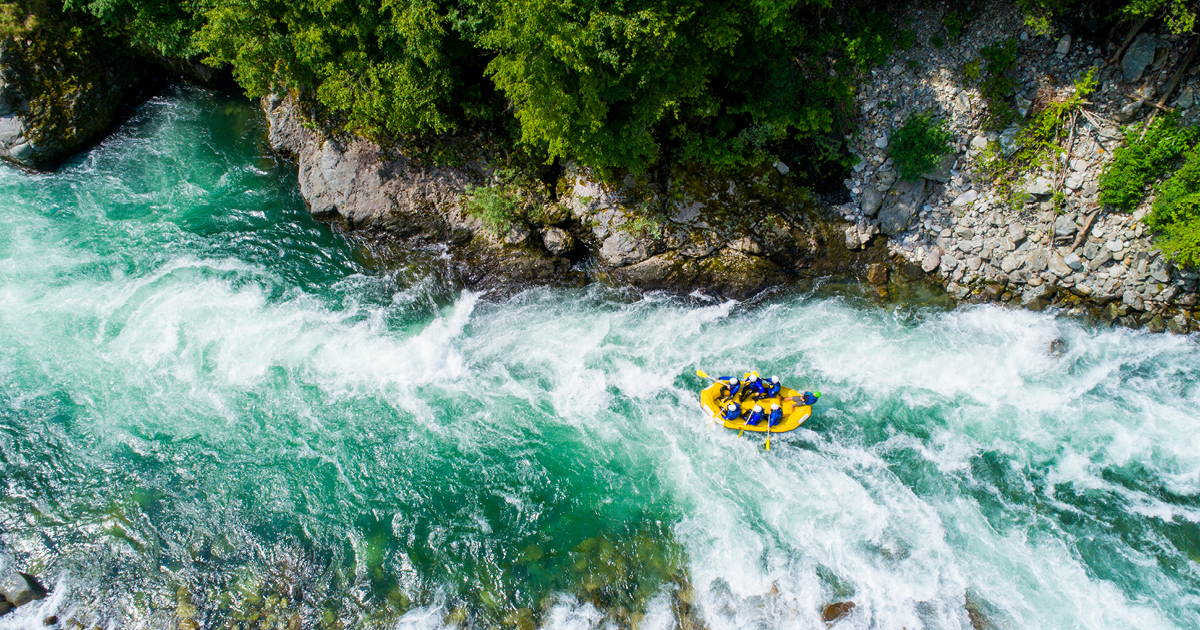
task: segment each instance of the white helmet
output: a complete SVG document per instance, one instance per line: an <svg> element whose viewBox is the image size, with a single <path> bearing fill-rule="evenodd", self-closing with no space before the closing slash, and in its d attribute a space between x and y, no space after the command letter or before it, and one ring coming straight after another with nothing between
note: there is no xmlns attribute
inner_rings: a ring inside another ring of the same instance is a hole
<svg viewBox="0 0 1200 630"><path fill-rule="evenodd" d="M751 374L748 379L749 382L753 382L758 380L758 378L759 378L757 374Z"/></svg>
<svg viewBox="0 0 1200 630"><path fill-rule="evenodd" d="M771 380L772 383L779 383L779 379L778 376L772 376L770 380Z"/></svg>
<svg viewBox="0 0 1200 630"><path fill-rule="evenodd" d="M753 409L755 412L759 412L763 411L763 410L761 406L756 404Z"/></svg>
<svg viewBox="0 0 1200 630"><path fill-rule="evenodd" d="M731 411L737 409L737 405L734 403L730 403L727 408Z"/></svg>
<svg viewBox="0 0 1200 630"><path fill-rule="evenodd" d="M773 410L778 409L780 409L780 405L777 403L772 403L771 407Z"/></svg>

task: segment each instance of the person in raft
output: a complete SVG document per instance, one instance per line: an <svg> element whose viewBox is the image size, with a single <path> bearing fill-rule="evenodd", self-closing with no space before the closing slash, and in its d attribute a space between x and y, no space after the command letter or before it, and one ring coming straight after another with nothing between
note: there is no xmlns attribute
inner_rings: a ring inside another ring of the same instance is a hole
<svg viewBox="0 0 1200 630"><path fill-rule="evenodd" d="M816 403L821 395L821 392L810 392L806 391L801 395L793 396L785 399L792 401L795 405L805 405L810 406Z"/></svg>
<svg viewBox="0 0 1200 630"><path fill-rule="evenodd" d="M742 393L741 400L744 400L747 395L754 395L756 399L760 399L766 396L766 388L762 380L757 374L751 373L748 377L742 388Z"/></svg>
<svg viewBox="0 0 1200 630"><path fill-rule="evenodd" d="M735 395L741 390L743 385L740 380L732 376L722 376L717 379L717 381L723 384L722 393L718 398L732 400Z"/></svg>
<svg viewBox="0 0 1200 630"><path fill-rule="evenodd" d="M749 416L746 421L746 425L751 426L756 426L761 422L762 422L765 416L763 408L759 405L756 404L753 408Z"/></svg>
<svg viewBox="0 0 1200 630"><path fill-rule="evenodd" d="M783 413L779 403L772 403L769 418L769 426L773 427L779 424L783 419Z"/></svg>
<svg viewBox="0 0 1200 630"><path fill-rule="evenodd" d="M769 381L765 383L765 395L762 397L769 398L774 398L780 395L781 384L778 376L772 376Z"/></svg>
<svg viewBox="0 0 1200 630"><path fill-rule="evenodd" d="M734 403L730 403L725 408L722 414L722 419L726 421L735 421L741 418L742 412L740 406Z"/></svg>

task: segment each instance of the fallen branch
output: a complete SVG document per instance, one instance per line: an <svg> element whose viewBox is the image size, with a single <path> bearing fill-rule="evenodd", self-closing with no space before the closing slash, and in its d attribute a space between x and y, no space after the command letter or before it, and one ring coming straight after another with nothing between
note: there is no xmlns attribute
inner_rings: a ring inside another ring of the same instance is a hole
<svg viewBox="0 0 1200 630"><path fill-rule="evenodd" d="M1072 246L1070 251L1075 251L1086 239L1095 221L1101 212L1097 209L1089 215Z"/></svg>
<svg viewBox="0 0 1200 630"><path fill-rule="evenodd" d="M1148 105L1162 111L1169 113L1173 113L1175 109L1164 106L1163 104L1153 102L1142 97L1133 95L1126 93L1122 93L1123 95L1132 100L1140 102L1144 105Z"/></svg>

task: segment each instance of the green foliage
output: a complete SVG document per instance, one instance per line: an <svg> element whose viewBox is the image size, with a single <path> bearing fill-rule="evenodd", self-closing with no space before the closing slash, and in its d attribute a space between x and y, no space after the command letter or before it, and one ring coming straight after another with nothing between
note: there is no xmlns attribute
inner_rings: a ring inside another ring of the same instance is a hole
<svg viewBox="0 0 1200 630"><path fill-rule="evenodd" d="M1200 266L1200 144L1188 150L1185 155L1185 162L1181 168L1156 188L1156 198L1151 212L1144 221L1157 234L1156 243L1163 253L1174 258L1177 263L1195 268Z"/></svg>
<svg viewBox="0 0 1200 630"><path fill-rule="evenodd" d="M957 11L949 11L943 18L943 24L946 30L947 36L951 39L957 39L960 35L964 25L964 21Z"/></svg>
<svg viewBox="0 0 1200 630"><path fill-rule="evenodd" d="M891 152L900 178L904 180L915 181L923 174L937 167L941 159L952 151L951 144L953 137L945 121L935 121L930 115L915 114L910 116L902 127L893 134L891 142Z"/></svg>
<svg viewBox="0 0 1200 630"><path fill-rule="evenodd" d="M910 50L915 43L916 36L914 31L907 29L897 32L896 43L897 47L901 50Z"/></svg>
<svg viewBox="0 0 1200 630"><path fill-rule="evenodd" d="M1126 144L1114 151L1113 159L1106 166L1099 178L1100 193L1098 198L1100 203L1125 210L1132 210L1143 200L1147 187L1170 171L1183 153L1200 139L1200 130L1196 127L1179 127L1177 116L1165 115L1156 118L1142 136L1141 125L1133 125L1125 130Z"/></svg>
<svg viewBox="0 0 1200 630"><path fill-rule="evenodd" d="M930 37L930 44L935 48L940 50L944 47L946 43L944 39L938 35L934 35Z"/></svg>
<svg viewBox="0 0 1200 630"><path fill-rule="evenodd" d="M972 81L976 81L980 79L981 75L980 63L978 59L974 59L964 64L963 73L965 78Z"/></svg>
<svg viewBox="0 0 1200 630"><path fill-rule="evenodd" d="M842 49L849 60L861 70L867 70L870 66L882 63L895 49L894 28L888 16L880 11L864 15L855 10L850 10L848 17L848 25L840 36L840 42L834 48Z"/></svg>
<svg viewBox="0 0 1200 630"><path fill-rule="evenodd" d="M1010 100L1018 84L1012 73L1016 63L1016 40L1010 39L1002 43L987 46L981 49L980 56L985 63L983 69L985 73L980 85L981 93L987 101L990 115L988 123L991 127L999 129L1008 126L1015 117L1016 112Z"/></svg>
<svg viewBox="0 0 1200 630"><path fill-rule="evenodd" d="M529 195L523 194L522 187L516 182L516 174L506 169L500 169L494 175L493 182L486 186L468 185L465 190L466 196L463 208L466 214L480 220L488 230L496 234L504 234L518 224L532 218L536 219L536 212L530 212L527 200Z"/></svg>
<svg viewBox="0 0 1200 630"><path fill-rule="evenodd" d="M1109 6L1112 11L1111 18L1122 17L1142 18L1160 14L1164 17L1171 32L1179 34L1190 33L1195 25L1197 9L1194 0L1124 0L1124 1L1101 3L1100 7ZM1024 13L1026 25L1041 35L1050 35L1054 30L1053 21L1073 11L1086 7L1088 3L1077 0L1018 0L1018 5Z"/></svg>

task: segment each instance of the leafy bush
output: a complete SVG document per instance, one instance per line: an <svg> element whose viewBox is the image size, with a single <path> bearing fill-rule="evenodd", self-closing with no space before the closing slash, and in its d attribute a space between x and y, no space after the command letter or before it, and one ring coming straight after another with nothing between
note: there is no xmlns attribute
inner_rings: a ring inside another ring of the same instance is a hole
<svg viewBox="0 0 1200 630"><path fill-rule="evenodd" d="M958 38L964 25L964 21L957 11L950 11L943 17L943 23L948 37L953 40Z"/></svg>
<svg viewBox="0 0 1200 630"><path fill-rule="evenodd" d="M941 159L952 151L951 144L953 137L945 121L935 121L930 115L914 114L908 118L903 126L892 135L891 151L900 179L915 181L923 174L937 167Z"/></svg>
<svg viewBox="0 0 1200 630"><path fill-rule="evenodd" d="M990 115L988 125L998 129L1007 127L1015 117L1016 112L1009 100L1019 84L1011 74L1016 64L1016 40L1010 39L1001 44L991 45L982 48L980 54L982 60L986 62L984 66L985 75L980 85L981 93L987 101Z"/></svg>
<svg viewBox="0 0 1200 630"><path fill-rule="evenodd" d="M1098 199L1100 203L1125 210L1132 210L1141 202L1149 185L1169 172L1183 153L1200 139L1200 131L1195 127L1179 128L1177 116L1165 115L1156 118L1142 136L1140 124L1131 126L1125 129L1126 143L1114 151L1113 159L1107 164L1099 178L1100 193Z"/></svg>
<svg viewBox="0 0 1200 630"><path fill-rule="evenodd" d="M518 187L510 183L499 183L492 186L480 186L468 185L465 192L467 197L464 209L467 215L477 218L493 233L503 234L526 217L526 213L523 198Z"/></svg>
<svg viewBox="0 0 1200 630"><path fill-rule="evenodd" d="M1174 257L1177 263L1192 267L1200 267L1200 144L1187 151L1184 165L1156 188L1156 198L1151 212L1144 221L1158 236L1156 244L1164 254Z"/></svg>

